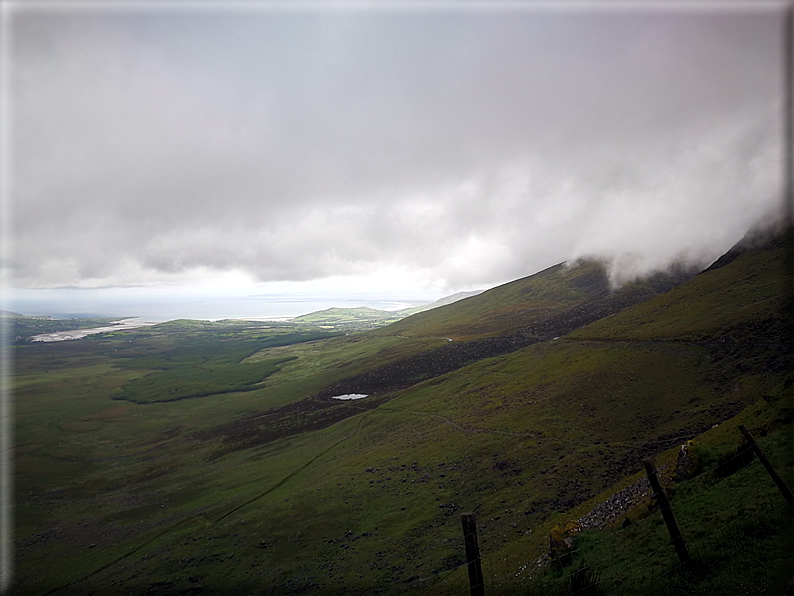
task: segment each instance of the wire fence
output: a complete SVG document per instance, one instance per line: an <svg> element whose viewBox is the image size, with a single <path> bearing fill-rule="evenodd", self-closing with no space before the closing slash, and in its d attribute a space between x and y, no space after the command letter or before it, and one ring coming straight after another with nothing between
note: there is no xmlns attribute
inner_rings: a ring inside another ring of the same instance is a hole
<svg viewBox="0 0 794 596"><path fill-rule="evenodd" d="M596 594L594 586L607 586L610 594L645 594L662 590L689 568L676 556L662 512L648 490L642 516L586 538L575 531L569 547L556 559L549 554L532 557L500 554L500 545L483 541L482 571L484 594L504 594L511 593L573 595ZM751 445L745 445L732 455L686 481L675 483L671 492L671 505L675 510L693 560L702 559L705 552L717 550L760 515L780 513L784 506L783 500L755 457ZM414 591L426 586L439 594L472 594L465 564L419 580L405 587L404 591ZM707 530L703 529L703 510L712 508L715 497L719 499L722 508L712 514ZM561 570L557 578L547 572L541 584L533 579L531 571L548 571L556 566ZM750 507L744 499L747 490L752 490L754 497ZM747 474L760 475L760 482L747 483ZM629 568L635 570L633 579L625 579ZM636 569L643 570L637 578Z"/></svg>
<svg viewBox="0 0 794 596"><path fill-rule="evenodd" d="M695 539L687 541L687 548L695 559L729 541L731 536L762 515L779 512L785 507L781 496L756 459L750 459L753 446L746 446L727 459L687 481L676 485L673 493L672 504L684 536ZM562 574L550 588L548 579L539 593L561 594L594 593L593 586L598 585L608 586L610 594L631 594L648 593L652 586L662 585L687 567L678 558L673 548L661 510L649 511L645 517L606 532L594 539L574 541L575 546L564 553L567 560L578 562L571 574ZM762 477L750 487L742 486L743 478L737 478L737 473L746 469L745 475L753 473ZM644 573L640 579L624 580L628 568L642 569ZM719 488L720 509L714 510L713 498ZM745 499L748 489L753 491L752 507ZM711 517L704 517L704 509L713 511ZM602 560L594 560L593 552L601 554ZM710 524L706 531L703 527L705 518ZM602 573L600 569L608 569L609 573Z"/></svg>

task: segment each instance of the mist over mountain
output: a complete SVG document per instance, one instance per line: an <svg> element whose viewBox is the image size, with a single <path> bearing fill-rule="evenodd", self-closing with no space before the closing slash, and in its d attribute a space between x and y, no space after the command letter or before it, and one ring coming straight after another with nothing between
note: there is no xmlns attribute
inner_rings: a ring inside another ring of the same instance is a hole
<svg viewBox="0 0 794 596"><path fill-rule="evenodd" d="M97 312L88 303L104 295L162 295L185 288L197 296L262 294L314 292L319 285L356 294L376 288L380 297L408 287L428 301L456 292L495 286L572 258L605 258L614 284L678 262L701 263L722 255L753 221L779 205L781 138L781 13L760 2L741 10L690 10L642 3L617 11L598 7L561 11L531 3L473 11L448 3L434 10L365 4L319 11L269 6L203 13L186 6L184 13L163 13L146 4L122 14L107 7L64 14L41 6L9 15L11 61L18 76L11 79L13 206L6 224L13 251L3 263L13 287L31 300L36 291L79 289L85 305L74 312Z"/></svg>

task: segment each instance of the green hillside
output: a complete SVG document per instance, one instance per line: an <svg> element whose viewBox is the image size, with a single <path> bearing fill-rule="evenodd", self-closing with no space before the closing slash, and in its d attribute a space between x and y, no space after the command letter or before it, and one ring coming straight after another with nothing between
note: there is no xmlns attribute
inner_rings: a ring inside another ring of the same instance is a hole
<svg viewBox="0 0 794 596"><path fill-rule="evenodd" d="M399 315L391 312L374 309L368 307L344 308L334 307L314 312L294 318L292 322L314 325L324 328L346 331L359 331L387 325L400 319Z"/></svg>
<svg viewBox="0 0 794 596"><path fill-rule="evenodd" d="M569 267L561 264L529 277L503 285L473 297L415 315L370 333L368 337L439 340L449 342L433 349L416 352L407 357L381 364L379 353L361 363L366 372L346 378L327 388L325 396L343 393L381 394L401 389L455 370L482 359L507 354L536 343L557 338L587 324L653 297L693 277L697 271L679 268L634 281L614 290L610 289L604 265L594 261L583 261Z"/></svg>
<svg viewBox="0 0 794 596"><path fill-rule="evenodd" d="M226 593L313 594L468 593L459 513L475 511L488 594L554 593L571 573L548 564L549 531L587 514L596 505L640 478L643 458L654 457L663 470L683 442L696 437L714 464L738 445L736 422L750 425L788 483L794 486L794 461L786 456L794 414L794 382L786 359L791 349L781 273L791 248L780 235L739 251L721 265L694 277L687 271L660 274L610 293L603 268L595 262L563 265L371 332L347 336L284 339L291 329L250 329L241 324L156 327L62 344L20 346L16 353L17 583L13 593L221 594ZM793 564L786 540L794 527L759 465L753 465L712 488L681 482L677 507L685 533L706 542L699 555L711 574L685 576L680 591L663 573L670 556L663 525L647 498L629 512L633 526L588 530L575 543L602 568L609 591L644 594L642 573L656 573L671 594L710 593L703 587L747 580L736 561L753 561L753 579L769 593L782 593ZM170 402L113 401L131 388L145 390L151 380L205 361L210 375L243 379L244 391L211 393ZM743 555L716 539L708 545L712 530L731 526L745 539ZM340 393L369 393L370 397L350 402L331 399ZM616 540L626 554L609 561ZM719 505L715 513L703 511L709 499ZM252 353L249 348L265 340L273 343ZM751 522L765 529L756 537Z"/></svg>
<svg viewBox="0 0 794 596"><path fill-rule="evenodd" d="M385 311L367 307L347 308L341 308L335 307L306 314L292 319L294 323L318 326L325 329L331 329L341 331L363 331L388 325L408 316L450 304L479 293L480 292L461 292L440 299L432 303L424 304L395 311Z"/></svg>
<svg viewBox="0 0 794 596"><path fill-rule="evenodd" d="M584 324L665 291L695 275L698 271L682 268L666 273L659 273L647 279L638 280L611 292L605 265L595 260L582 260L571 264L561 263L533 275L497 287L447 306L417 314L380 330L380 334L400 334L413 337L443 336L456 340L466 340L503 335L520 331L527 333L567 331L565 319L574 313L583 320L574 324ZM556 320L554 325L547 325L550 319Z"/></svg>
<svg viewBox="0 0 794 596"><path fill-rule="evenodd" d="M781 234L754 243L754 248L748 250L732 249L730 263L723 265L719 261L688 283L637 306L621 316L601 320L571 335L576 338L587 339L602 337L625 340L716 341L732 343L788 341L791 337L790 317L785 317L787 302L791 297L791 281L786 274L787 261L791 255L791 248Z"/></svg>

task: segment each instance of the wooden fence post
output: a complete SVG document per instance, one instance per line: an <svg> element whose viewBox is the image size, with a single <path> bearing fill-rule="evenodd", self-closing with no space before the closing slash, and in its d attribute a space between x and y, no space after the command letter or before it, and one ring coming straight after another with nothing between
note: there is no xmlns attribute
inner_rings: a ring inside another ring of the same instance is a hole
<svg viewBox="0 0 794 596"><path fill-rule="evenodd" d="M654 492L654 497L660 505L661 512L668 529L671 538L671 542L675 548L681 563L685 564L689 562L690 556L683 538L674 516L670 503L658 477L656 468L651 460L645 460L643 462L649 481Z"/></svg>
<svg viewBox="0 0 794 596"><path fill-rule="evenodd" d="M484 581L481 566L479 550L477 538L475 517L473 513L461 514L461 517L469 579L471 596L484 596Z"/></svg>
<svg viewBox="0 0 794 596"><path fill-rule="evenodd" d="M766 457L750 432L744 425L739 425L739 429L748 442L750 446L769 474L785 499L789 504L794 505L794 497L788 487L776 472L772 465Z"/></svg>

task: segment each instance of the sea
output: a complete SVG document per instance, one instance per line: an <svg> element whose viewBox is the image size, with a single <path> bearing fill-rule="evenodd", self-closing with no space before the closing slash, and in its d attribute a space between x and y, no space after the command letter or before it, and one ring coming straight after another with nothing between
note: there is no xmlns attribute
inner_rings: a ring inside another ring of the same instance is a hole
<svg viewBox="0 0 794 596"><path fill-rule="evenodd" d="M85 292L81 294L29 293L12 297L5 302L4 309L27 316L48 316L56 319L101 317L122 318L135 318L146 321L159 322L180 319L213 320L234 319L286 320L302 315L334 307L345 308L367 307L380 310L392 311L433 302L435 297L428 298L411 296L394 299L364 294L347 296L341 295L332 296L307 294L265 294L241 296L198 296L194 297L182 295L131 296L118 296Z"/></svg>

